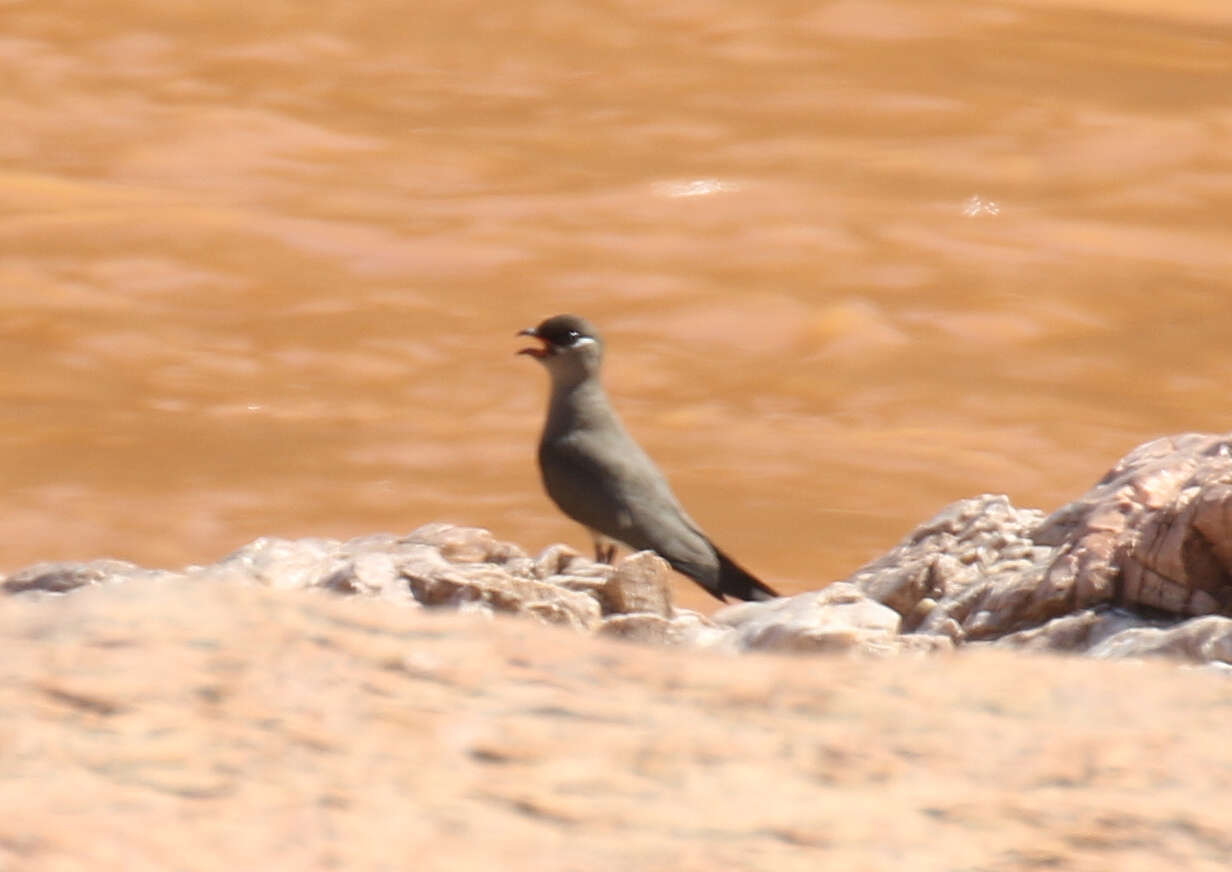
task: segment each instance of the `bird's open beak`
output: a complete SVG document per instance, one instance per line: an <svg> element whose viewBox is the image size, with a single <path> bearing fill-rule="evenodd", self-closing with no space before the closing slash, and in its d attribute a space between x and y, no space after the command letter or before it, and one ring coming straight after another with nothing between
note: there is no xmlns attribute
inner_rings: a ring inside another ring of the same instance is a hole
<svg viewBox="0 0 1232 872"><path fill-rule="evenodd" d="M516 336L528 336L536 338L542 343L542 347L529 347L521 349L515 353L519 355L525 354L540 360L549 354L548 343L540 337L539 337L535 328L526 328L517 332Z"/></svg>

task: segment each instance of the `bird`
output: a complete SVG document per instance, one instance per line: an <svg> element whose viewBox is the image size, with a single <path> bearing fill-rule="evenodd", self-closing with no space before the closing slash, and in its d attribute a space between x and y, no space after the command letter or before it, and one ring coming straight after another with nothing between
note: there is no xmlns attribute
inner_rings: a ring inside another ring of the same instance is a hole
<svg viewBox="0 0 1232 872"><path fill-rule="evenodd" d="M534 357L550 375L550 395L546 419L538 447L538 462L545 491L564 514L586 527L594 540L596 561L611 564L618 542L636 551L651 550L722 602L729 596L748 601L765 601L780 595L719 550L684 509L659 469L624 427L599 381L604 346L596 327L579 316L562 313L515 334L536 338L541 346L520 349L517 353Z"/></svg>

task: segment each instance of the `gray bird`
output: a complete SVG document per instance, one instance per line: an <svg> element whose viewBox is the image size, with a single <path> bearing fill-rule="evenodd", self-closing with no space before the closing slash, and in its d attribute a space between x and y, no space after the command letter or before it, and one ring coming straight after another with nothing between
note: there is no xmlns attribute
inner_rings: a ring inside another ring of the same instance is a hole
<svg viewBox="0 0 1232 872"><path fill-rule="evenodd" d="M637 551L650 549L721 601L728 595L744 600L767 600L779 595L718 550L680 504L661 472L625 429L606 396L599 379L603 347L597 330L585 320L574 315L558 315L517 333L539 339L543 347L523 349L517 353L531 355L546 367L552 382L547 418L537 452L545 491L566 515L588 528L595 542L596 560L610 564L618 541Z"/></svg>

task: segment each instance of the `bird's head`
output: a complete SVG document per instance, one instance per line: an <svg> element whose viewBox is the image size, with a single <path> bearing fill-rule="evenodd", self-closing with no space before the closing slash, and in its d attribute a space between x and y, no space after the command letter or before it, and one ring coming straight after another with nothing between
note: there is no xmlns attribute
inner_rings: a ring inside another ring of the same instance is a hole
<svg viewBox="0 0 1232 872"><path fill-rule="evenodd" d="M550 317L535 327L523 329L516 335L533 337L541 342L541 347L530 347L519 350L517 354L525 354L535 358L547 368L554 382L567 384L576 383L598 372L602 356L602 344L597 330L583 318L567 314Z"/></svg>

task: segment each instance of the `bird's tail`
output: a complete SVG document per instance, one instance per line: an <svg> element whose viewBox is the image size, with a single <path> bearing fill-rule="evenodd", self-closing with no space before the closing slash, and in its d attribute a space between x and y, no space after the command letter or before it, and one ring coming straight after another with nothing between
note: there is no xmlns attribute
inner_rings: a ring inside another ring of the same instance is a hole
<svg viewBox="0 0 1232 872"><path fill-rule="evenodd" d="M735 597L747 601L763 601L773 599L780 596L777 592L745 570L719 550L715 548L719 563L718 594Z"/></svg>

